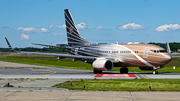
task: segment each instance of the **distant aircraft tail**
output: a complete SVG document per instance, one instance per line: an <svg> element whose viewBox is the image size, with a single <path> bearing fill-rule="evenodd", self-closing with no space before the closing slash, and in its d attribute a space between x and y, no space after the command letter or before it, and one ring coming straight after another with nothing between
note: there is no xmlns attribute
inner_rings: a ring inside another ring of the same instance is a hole
<svg viewBox="0 0 180 101"><path fill-rule="evenodd" d="M9 47L9 48L12 52L16 52L11 46L7 38L5 36L5 39Z"/></svg>
<svg viewBox="0 0 180 101"><path fill-rule="evenodd" d="M65 17L66 29L67 33L68 45L71 46L80 46L85 45L89 45L92 44L88 42L81 37L79 32L71 15L68 9L65 9L64 11Z"/></svg>
<svg viewBox="0 0 180 101"><path fill-rule="evenodd" d="M168 41L166 44L167 49L167 53L170 55L171 55L171 51Z"/></svg>

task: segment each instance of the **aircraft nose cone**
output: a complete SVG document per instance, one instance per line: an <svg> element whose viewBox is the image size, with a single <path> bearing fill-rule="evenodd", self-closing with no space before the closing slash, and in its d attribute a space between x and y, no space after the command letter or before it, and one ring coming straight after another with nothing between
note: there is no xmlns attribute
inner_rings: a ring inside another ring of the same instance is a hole
<svg viewBox="0 0 180 101"><path fill-rule="evenodd" d="M167 54L165 56L164 54L163 61L165 64L169 63L172 59L171 55Z"/></svg>

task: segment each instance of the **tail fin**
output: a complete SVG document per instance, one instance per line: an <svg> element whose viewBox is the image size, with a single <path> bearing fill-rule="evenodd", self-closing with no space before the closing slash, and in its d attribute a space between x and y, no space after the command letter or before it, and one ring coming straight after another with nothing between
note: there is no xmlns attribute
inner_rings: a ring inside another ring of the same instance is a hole
<svg viewBox="0 0 180 101"><path fill-rule="evenodd" d="M7 38L5 36L5 39L9 47L9 48L12 52L16 52L17 51L13 50Z"/></svg>
<svg viewBox="0 0 180 101"><path fill-rule="evenodd" d="M168 41L166 44L167 49L167 53L170 55L171 55L171 51Z"/></svg>
<svg viewBox="0 0 180 101"><path fill-rule="evenodd" d="M65 16L66 28L67 33L68 45L71 46L80 46L85 45L89 45L92 44L88 42L81 37L79 32L71 15L68 9L65 9L64 12Z"/></svg>

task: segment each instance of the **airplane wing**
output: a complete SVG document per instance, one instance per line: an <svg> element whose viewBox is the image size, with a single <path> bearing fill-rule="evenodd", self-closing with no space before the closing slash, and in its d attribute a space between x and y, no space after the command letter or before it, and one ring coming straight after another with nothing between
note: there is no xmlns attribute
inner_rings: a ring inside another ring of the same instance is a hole
<svg viewBox="0 0 180 101"><path fill-rule="evenodd" d="M13 52L27 54L32 54L41 55L45 55L56 56L60 57L64 58L62 57L67 58L72 58L85 59L95 60L97 57L83 56L74 55L62 54L48 53L32 52L19 51L15 51L14 48L13 50L9 42L5 36L5 39L11 51ZM49 45L43 45L46 46L51 46ZM66 49L71 49L69 48L63 48ZM41 45L43 44L39 44L37 45ZM60 46L59 48L61 48Z"/></svg>
<svg viewBox="0 0 180 101"><path fill-rule="evenodd" d="M21 51L18 53L29 54L34 54L39 55L43 55L56 56L60 57L64 58L62 57L67 58L73 58L84 59L88 59L93 60L97 58L97 57L81 56L75 55L62 54L48 53L32 52L27 52Z"/></svg>

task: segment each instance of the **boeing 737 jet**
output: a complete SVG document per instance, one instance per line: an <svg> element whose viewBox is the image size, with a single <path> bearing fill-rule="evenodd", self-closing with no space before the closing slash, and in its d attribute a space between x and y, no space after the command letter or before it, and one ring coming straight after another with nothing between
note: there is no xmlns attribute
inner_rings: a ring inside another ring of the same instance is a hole
<svg viewBox="0 0 180 101"><path fill-rule="evenodd" d="M35 52L28 52L18 51L20 53L31 54L47 55L56 56L60 59L65 58L75 58L72 60L81 60L87 63L91 64L94 69L94 73L102 73L102 71L109 71L114 67L121 67L120 69L120 73L128 73L128 68L125 67L139 67L139 69L144 70L152 70L154 75L157 71L156 70L164 67L164 65L171 61L172 57L171 56L171 52L168 42L167 45L167 50L159 46L150 44L129 43L127 44L93 44L85 40L81 37L79 32L73 19L68 9L64 10L65 17L66 29L67 33L68 47L60 47L48 45L41 44L37 44L33 43L36 45L48 46L67 49L68 53L72 55L60 54L43 53ZM10 44L7 39L8 38L5 38L9 46L12 51L16 52L18 52L12 49L12 48Z"/></svg>

